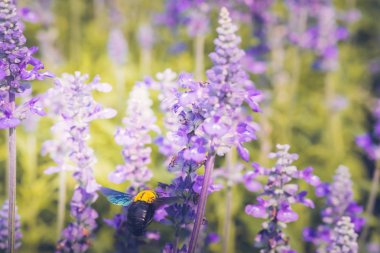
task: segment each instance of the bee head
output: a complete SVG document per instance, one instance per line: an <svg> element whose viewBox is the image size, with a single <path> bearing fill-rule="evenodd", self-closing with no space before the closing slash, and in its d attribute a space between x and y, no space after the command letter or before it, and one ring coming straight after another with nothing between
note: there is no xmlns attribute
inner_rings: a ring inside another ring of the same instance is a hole
<svg viewBox="0 0 380 253"><path fill-rule="evenodd" d="M153 203L158 197L158 196L154 191L150 190L144 190L140 192L133 198L133 202L140 201L142 201L148 203Z"/></svg>

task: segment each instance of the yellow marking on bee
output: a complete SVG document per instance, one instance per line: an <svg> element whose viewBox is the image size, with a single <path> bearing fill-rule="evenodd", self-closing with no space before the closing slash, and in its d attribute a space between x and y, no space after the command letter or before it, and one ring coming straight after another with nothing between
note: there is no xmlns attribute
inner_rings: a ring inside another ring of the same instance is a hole
<svg viewBox="0 0 380 253"><path fill-rule="evenodd" d="M140 192L133 198L133 202L140 201L142 201L148 203L152 203L156 200L158 196L157 195L154 191L150 190L144 190Z"/></svg>

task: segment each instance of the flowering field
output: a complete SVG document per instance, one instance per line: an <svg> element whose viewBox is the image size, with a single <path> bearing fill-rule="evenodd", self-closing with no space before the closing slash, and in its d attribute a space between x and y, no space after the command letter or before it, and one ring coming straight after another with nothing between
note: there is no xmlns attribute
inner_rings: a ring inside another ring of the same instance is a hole
<svg viewBox="0 0 380 253"><path fill-rule="evenodd" d="M377 21L380 14L380 2L373 0L160 0L0 0L0 162L0 243L0 252L125 253L230 253L239 252L282 253L380 253L379 195L380 165L380 27Z"/></svg>

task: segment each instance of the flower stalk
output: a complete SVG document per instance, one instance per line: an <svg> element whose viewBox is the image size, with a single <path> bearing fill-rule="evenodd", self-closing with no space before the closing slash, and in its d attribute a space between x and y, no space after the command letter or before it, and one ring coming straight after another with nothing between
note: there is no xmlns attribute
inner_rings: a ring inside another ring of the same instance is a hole
<svg viewBox="0 0 380 253"><path fill-rule="evenodd" d="M59 174L59 187L58 208L57 227L57 240L59 240L61 235L61 232L63 228L64 224L65 213L66 193L66 171L60 171Z"/></svg>
<svg viewBox="0 0 380 253"><path fill-rule="evenodd" d="M200 80L203 78L204 68L204 52L205 40L205 36L202 34L200 34L196 36L194 41L195 61L195 78L196 80Z"/></svg>
<svg viewBox="0 0 380 253"><path fill-rule="evenodd" d="M9 200L8 219L8 252L12 253L15 252L15 220L16 198L16 127L11 127L13 128L9 128L8 143L9 160L8 161L8 196ZM12 113L15 109L15 93L9 93L9 103Z"/></svg>
<svg viewBox="0 0 380 253"><path fill-rule="evenodd" d="M226 154L226 166L225 170L227 177L226 197L225 202L225 215L223 233L223 253L227 253L229 250L230 244L229 242L231 225L232 209L231 205L232 201L232 188L233 184L229 178L228 176L230 175L234 167L234 154L232 149L230 152Z"/></svg>
<svg viewBox="0 0 380 253"><path fill-rule="evenodd" d="M203 183L198 205L197 209L197 213L194 225L192 232L190 241L189 246L188 253L194 253L195 251L198 238L201 226L204 218L205 210L208 194L208 189L211 182L212 171L213 171L215 160L215 155L209 155L205 165L205 171Z"/></svg>
<svg viewBox="0 0 380 253"><path fill-rule="evenodd" d="M371 187L368 200L365 211L367 217L369 217L373 212L375 206L376 198L378 194L379 189L380 177L380 161L376 159L376 166L373 177L372 178ZM365 246L365 242L368 235L369 229L367 222L364 226L363 231L360 237L359 244L361 247Z"/></svg>

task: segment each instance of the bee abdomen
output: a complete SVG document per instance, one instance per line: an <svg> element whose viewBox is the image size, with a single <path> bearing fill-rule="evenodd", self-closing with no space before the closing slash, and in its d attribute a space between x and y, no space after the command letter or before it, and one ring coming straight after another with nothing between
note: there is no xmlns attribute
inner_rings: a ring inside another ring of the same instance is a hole
<svg viewBox="0 0 380 253"><path fill-rule="evenodd" d="M129 230L133 235L138 236L142 235L145 231L147 226L151 223L152 220L154 215L155 209L153 204L142 201L136 201L131 204L128 209L127 220L127 226Z"/></svg>

